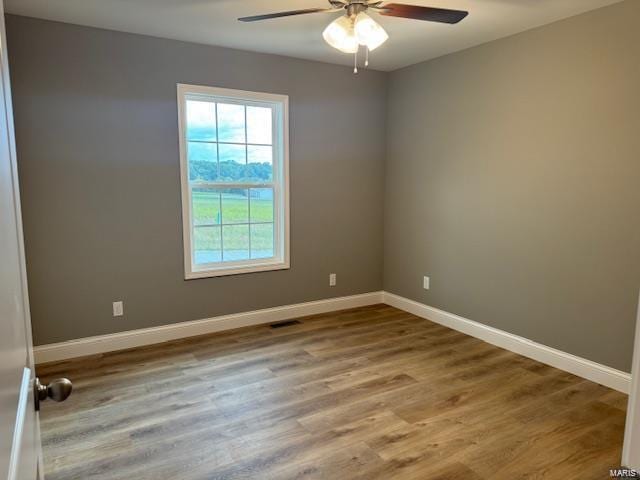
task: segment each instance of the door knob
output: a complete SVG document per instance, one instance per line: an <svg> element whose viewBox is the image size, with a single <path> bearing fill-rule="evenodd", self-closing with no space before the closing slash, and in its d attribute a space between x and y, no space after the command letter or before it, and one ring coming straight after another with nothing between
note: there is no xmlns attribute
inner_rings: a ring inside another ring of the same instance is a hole
<svg viewBox="0 0 640 480"><path fill-rule="evenodd" d="M42 385L38 378L35 379L34 389L35 409L39 410L39 403L49 398L57 402L61 402L67 399L71 393L72 389L72 383L69 379L63 378L57 379L46 385Z"/></svg>

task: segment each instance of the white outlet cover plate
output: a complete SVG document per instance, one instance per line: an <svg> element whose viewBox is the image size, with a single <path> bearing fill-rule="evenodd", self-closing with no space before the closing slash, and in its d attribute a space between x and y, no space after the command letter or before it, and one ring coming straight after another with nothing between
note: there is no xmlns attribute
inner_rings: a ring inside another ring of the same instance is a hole
<svg viewBox="0 0 640 480"><path fill-rule="evenodd" d="M118 302L113 302L113 316L115 317L119 316L123 316L123 302L121 301L116 301Z"/></svg>

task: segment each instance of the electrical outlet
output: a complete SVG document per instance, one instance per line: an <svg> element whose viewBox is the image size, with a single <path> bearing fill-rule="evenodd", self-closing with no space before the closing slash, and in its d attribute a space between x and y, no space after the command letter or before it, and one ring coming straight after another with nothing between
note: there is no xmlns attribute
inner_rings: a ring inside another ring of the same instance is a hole
<svg viewBox="0 0 640 480"><path fill-rule="evenodd" d="M116 301L115 303L114 301L112 305L113 309L113 315L114 317L123 316L123 302L121 301Z"/></svg>
<svg viewBox="0 0 640 480"><path fill-rule="evenodd" d="M336 286L337 280L336 275L335 273L331 273L329 276L329 286L333 287Z"/></svg>
<svg viewBox="0 0 640 480"><path fill-rule="evenodd" d="M430 288L430 277L426 276L424 276L423 281L423 287L425 290L429 290Z"/></svg>

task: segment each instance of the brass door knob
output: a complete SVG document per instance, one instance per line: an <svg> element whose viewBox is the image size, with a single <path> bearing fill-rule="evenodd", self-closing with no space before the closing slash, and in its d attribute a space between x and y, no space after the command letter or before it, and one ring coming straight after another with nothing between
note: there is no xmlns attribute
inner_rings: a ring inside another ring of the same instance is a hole
<svg viewBox="0 0 640 480"><path fill-rule="evenodd" d="M61 402L67 399L71 393L72 389L72 383L69 379L63 378L57 379L46 385L41 384L38 378L36 378L34 388L35 406L36 410L39 410L39 403L49 398L57 402Z"/></svg>

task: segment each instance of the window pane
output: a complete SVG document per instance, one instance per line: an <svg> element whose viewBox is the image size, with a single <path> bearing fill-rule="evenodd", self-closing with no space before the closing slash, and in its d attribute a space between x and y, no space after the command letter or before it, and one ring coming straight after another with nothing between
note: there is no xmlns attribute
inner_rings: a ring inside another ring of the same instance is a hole
<svg viewBox="0 0 640 480"><path fill-rule="evenodd" d="M233 261L249 259L249 227L248 223L243 225L239 225L223 226L223 261Z"/></svg>
<svg viewBox="0 0 640 480"><path fill-rule="evenodd" d="M257 225L251 225L251 258L270 258L274 256L274 231L273 224L259 224Z"/></svg>
<svg viewBox="0 0 640 480"><path fill-rule="evenodd" d="M272 180L273 176L273 169L272 146L260 146L248 145L247 148L248 161L247 170L247 176L250 181L261 182L267 182Z"/></svg>
<svg viewBox="0 0 640 480"><path fill-rule="evenodd" d="M220 181L225 181L232 182L243 181L246 177L246 147L242 145L219 144L220 171Z"/></svg>
<svg viewBox="0 0 640 480"><path fill-rule="evenodd" d="M267 144L272 145L272 109L270 108L247 106L247 143Z"/></svg>
<svg viewBox="0 0 640 480"><path fill-rule="evenodd" d="M234 142L245 143L245 107L242 105L218 103L217 107L218 115L219 142Z"/></svg>
<svg viewBox="0 0 640 480"><path fill-rule="evenodd" d="M273 198L273 189L269 188L257 188L253 189L250 189L250 219L251 223L260 222L273 222L274 215L273 212L274 207Z"/></svg>
<svg viewBox="0 0 640 480"><path fill-rule="evenodd" d="M222 261L221 246L221 227L194 227L193 231L194 239L194 264L201 264L217 262Z"/></svg>
<svg viewBox="0 0 640 480"><path fill-rule="evenodd" d="M187 148L188 152L189 180L194 181L198 180L205 181L213 181L218 179L218 173L217 152L215 143L208 143L188 142Z"/></svg>
<svg viewBox="0 0 640 480"><path fill-rule="evenodd" d="M220 203L220 192L206 189L192 189L192 220L194 226L201 225L221 224Z"/></svg>
<svg viewBox="0 0 640 480"><path fill-rule="evenodd" d="M248 191L245 189L226 189L221 191L222 193L222 224L244 223L248 223L249 212L248 197Z"/></svg>
<svg viewBox="0 0 640 480"><path fill-rule="evenodd" d="M187 100L186 104L187 120L187 139L191 140L212 141L216 141L216 130L215 107L215 103L209 102L191 100Z"/></svg>

